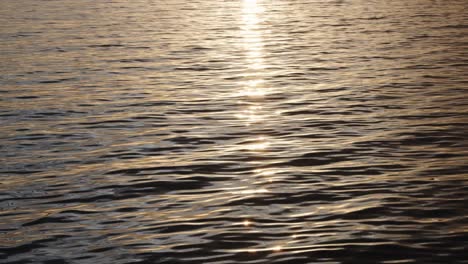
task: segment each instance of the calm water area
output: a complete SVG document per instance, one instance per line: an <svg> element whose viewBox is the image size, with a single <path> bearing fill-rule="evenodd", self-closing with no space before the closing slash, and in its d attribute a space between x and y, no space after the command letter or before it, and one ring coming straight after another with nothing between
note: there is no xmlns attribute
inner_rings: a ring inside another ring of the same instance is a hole
<svg viewBox="0 0 468 264"><path fill-rule="evenodd" d="M192 264L411 263L468 263L468 0L223 0L59 0L0 0L0 263L91 264L103 263Z"/></svg>

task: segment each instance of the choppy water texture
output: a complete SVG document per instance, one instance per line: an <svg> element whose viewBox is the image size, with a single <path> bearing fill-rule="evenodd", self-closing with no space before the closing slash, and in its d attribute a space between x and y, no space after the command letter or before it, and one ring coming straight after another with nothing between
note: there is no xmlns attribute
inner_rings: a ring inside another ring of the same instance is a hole
<svg viewBox="0 0 468 264"><path fill-rule="evenodd" d="M458 0L333 1L275 0L234 0L160 1L152 0L76 1L2 0L0 4L1 135L0 148L0 263L422 263L468 263L468 76L468 1Z"/></svg>

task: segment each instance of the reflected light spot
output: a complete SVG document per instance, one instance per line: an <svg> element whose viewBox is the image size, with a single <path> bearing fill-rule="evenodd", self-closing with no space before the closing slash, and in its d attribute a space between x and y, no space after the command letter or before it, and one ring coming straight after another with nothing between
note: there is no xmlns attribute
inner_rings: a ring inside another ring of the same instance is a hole
<svg viewBox="0 0 468 264"><path fill-rule="evenodd" d="M258 2L257 0L244 0L243 3L243 10L244 14L254 14L262 12L264 10L258 5L257 1Z"/></svg>
<svg viewBox="0 0 468 264"><path fill-rule="evenodd" d="M246 26L251 27L251 26L255 26L261 22L257 15L260 11L260 9L254 8L250 9L247 10L249 11L243 11L246 13L243 17L243 22L244 22Z"/></svg>
<svg viewBox="0 0 468 264"><path fill-rule="evenodd" d="M252 80L245 82L245 85L249 87L255 87L262 83L264 83L264 80L262 79L255 79L257 80Z"/></svg>
<svg viewBox="0 0 468 264"><path fill-rule="evenodd" d="M261 33L257 31L248 30L242 32L243 44L244 47L249 50L259 51L263 49L264 46L263 41L263 37Z"/></svg>
<svg viewBox="0 0 468 264"><path fill-rule="evenodd" d="M279 170L268 168L266 169L257 169L253 171L256 176L260 177L264 177L264 178L267 182L272 183L273 181L278 179L277 175L275 178L274 174L275 175L281 171Z"/></svg>
<svg viewBox="0 0 468 264"><path fill-rule="evenodd" d="M266 67L262 64L258 63L253 63L249 65L248 68L254 70L258 70L263 69Z"/></svg>
<svg viewBox="0 0 468 264"><path fill-rule="evenodd" d="M263 143L259 143L251 144L244 147L248 150L264 150L271 144L268 142L264 142Z"/></svg>
<svg viewBox="0 0 468 264"><path fill-rule="evenodd" d="M239 191L238 194L253 194L266 193L270 192L266 189L262 188L262 189L251 190L247 190Z"/></svg>
<svg viewBox="0 0 468 264"><path fill-rule="evenodd" d="M245 120L247 126L251 125L252 123L256 123L264 120L265 119L264 116L252 115L246 115L240 114L235 116L240 119Z"/></svg>
<svg viewBox="0 0 468 264"><path fill-rule="evenodd" d="M278 252L282 250L282 247L280 246L275 246L275 248L274 246L272 250L276 252Z"/></svg>
<svg viewBox="0 0 468 264"><path fill-rule="evenodd" d="M262 31L260 27L260 23L261 21L258 15L260 13L264 10L257 4L257 0L243 0L243 24L241 33L244 39L242 44L245 46L247 63L247 68L251 70L258 70L266 68L263 63L263 45L264 47L263 40Z"/></svg>
<svg viewBox="0 0 468 264"><path fill-rule="evenodd" d="M280 172L282 171L278 169L267 168L265 169L255 169L254 172L256 175L261 176L271 176Z"/></svg>
<svg viewBox="0 0 468 264"><path fill-rule="evenodd" d="M262 50L250 49L247 53L247 57L249 61L250 62L259 63L263 62L263 57L262 59L263 53L262 55Z"/></svg>
<svg viewBox="0 0 468 264"><path fill-rule="evenodd" d="M248 220L244 220L243 223L243 225L247 227L251 225L251 222Z"/></svg>
<svg viewBox="0 0 468 264"><path fill-rule="evenodd" d="M246 89L240 92L239 95L239 96L246 97L262 97L266 95L267 93L266 89L254 89L250 88L252 89Z"/></svg>

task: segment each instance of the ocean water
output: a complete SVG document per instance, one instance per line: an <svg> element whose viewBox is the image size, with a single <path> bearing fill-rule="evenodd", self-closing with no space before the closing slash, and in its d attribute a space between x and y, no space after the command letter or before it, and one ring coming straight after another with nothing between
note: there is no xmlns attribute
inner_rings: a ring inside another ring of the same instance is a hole
<svg viewBox="0 0 468 264"><path fill-rule="evenodd" d="M468 2L463 0L340 0L197 0L193 1L119 0L1 0L0 11L0 263L207 263L211 264L260 263L468 263L468 11Z"/></svg>

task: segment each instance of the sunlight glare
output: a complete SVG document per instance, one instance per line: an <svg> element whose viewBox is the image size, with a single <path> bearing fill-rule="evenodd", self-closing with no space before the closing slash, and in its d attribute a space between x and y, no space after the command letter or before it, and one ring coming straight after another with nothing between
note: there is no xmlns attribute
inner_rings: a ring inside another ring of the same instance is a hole
<svg viewBox="0 0 468 264"><path fill-rule="evenodd" d="M245 13L252 14L258 13L263 11L261 7L258 5L258 1L256 0L244 0L243 3L243 12Z"/></svg>

